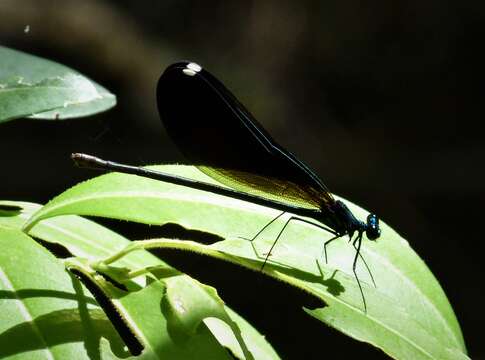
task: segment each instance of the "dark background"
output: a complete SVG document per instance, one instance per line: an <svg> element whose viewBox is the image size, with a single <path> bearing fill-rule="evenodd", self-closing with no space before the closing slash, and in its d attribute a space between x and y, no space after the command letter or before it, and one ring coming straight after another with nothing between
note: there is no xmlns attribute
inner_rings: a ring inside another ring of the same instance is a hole
<svg viewBox="0 0 485 360"><path fill-rule="evenodd" d="M184 58L198 62L222 80L279 142L311 166L334 192L376 213L406 238L441 282L461 324L471 359L485 358L483 335L485 291L483 264L483 202L485 198L484 179L483 107L485 55L483 51L485 3L477 1L457 2L448 0L365 2L355 0L323 1L107 1L1 0L0 5L0 43L63 63L96 80L118 96L117 108L90 118L58 122L19 120L0 125L1 177L0 198L44 202L77 182L95 175L73 167L69 159L70 152L85 152L132 164L171 163L183 160L165 133L157 115L154 89L160 73L170 63ZM379 351L345 337L303 314L299 307L308 302L301 294L271 280L230 266L167 254L182 271L187 263L194 265L190 271L205 268L198 278L217 286L223 299L257 326L285 359L320 358L329 354L367 358L386 358ZM139 235L146 228L138 226L123 230ZM25 25L30 25L30 32L24 33ZM237 277L237 288L230 284Z"/></svg>

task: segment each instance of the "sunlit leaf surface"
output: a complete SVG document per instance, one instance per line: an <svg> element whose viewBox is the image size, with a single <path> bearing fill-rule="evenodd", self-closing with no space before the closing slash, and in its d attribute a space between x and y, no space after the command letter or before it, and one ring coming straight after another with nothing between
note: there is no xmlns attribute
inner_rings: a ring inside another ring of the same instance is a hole
<svg viewBox="0 0 485 360"><path fill-rule="evenodd" d="M51 254L19 230L0 225L0 311L1 315L0 328L0 358L33 359L84 359L88 358L113 359L128 356L123 343L103 311L98 307L90 294L77 281L72 279L65 270L63 265Z"/></svg>
<svg viewBox="0 0 485 360"><path fill-rule="evenodd" d="M131 253L116 262L113 272L107 271L106 274L116 279L116 272L125 269L137 270L147 268L146 276L140 276L125 284L133 291L125 292L113 286L110 282L89 268L88 260L94 260L106 257L123 248L131 242L114 232L89 220L70 215L48 219L33 227L29 234L39 239L61 245L80 259L65 260L68 267L82 273L95 282L100 292L107 295L111 304L117 309L127 327L144 346L142 355L149 358L200 359L232 359L227 350L228 348L241 359L278 359L277 355L271 347L256 330L224 305L214 290L169 267L159 259L145 251L139 251ZM0 216L0 227L14 231L29 239L18 230L29 217L42 207L32 203L0 201L0 208L15 209L22 208L21 212L13 215ZM39 286L41 286L46 269L39 276ZM22 272L22 268L12 267L15 271ZM31 241L34 246L39 247L35 242Z"/></svg>
<svg viewBox="0 0 485 360"><path fill-rule="evenodd" d="M354 251L345 238L335 242L329 248L329 263L325 263L322 255L323 243L331 235L310 225L293 222L275 248L265 270L270 275L304 289L321 298L328 306L318 309L305 309L310 315L356 339L367 342L381 349L391 356L400 359L467 359L461 330L452 309L441 287L424 263L410 247L408 243L386 224L382 223L382 235L377 242L364 241L362 253L373 274L377 287L373 286L368 273L360 260L357 267L367 302L367 313L363 313L363 304L351 267ZM108 174L77 185L56 198L31 218L29 227L43 219L66 214L93 215L135 221L150 224L178 223L188 228L211 232L227 239L210 246L179 241L165 242L161 246L190 250L221 258L258 270L285 219L276 222L252 243L244 239L252 238L257 231L280 212L271 209L209 193L172 185L131 175ZM210 182L212 181L192 167L163 166L156 169ZM350 208L358 218L364 219L367 212L347 202Z"/></svg>

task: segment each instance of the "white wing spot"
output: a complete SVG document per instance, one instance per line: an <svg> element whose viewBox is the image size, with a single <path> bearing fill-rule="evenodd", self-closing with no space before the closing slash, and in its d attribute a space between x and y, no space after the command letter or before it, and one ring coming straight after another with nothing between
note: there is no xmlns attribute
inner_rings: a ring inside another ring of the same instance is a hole
<svg viewBox="0 0 485 360"><path fill-rule="evenodd" d="M196 72L190 69L185 68L184 70L183 68L183 73L189 76L193 76L196 75Z"/></svg>
<svg viewBox="0 0 485 360"><path fill-rule="evenodd" d="M187 68L194 71L195 72L200 72L202 69L202 67L196 63L192 62L188 64L187 63Z"/></svg>

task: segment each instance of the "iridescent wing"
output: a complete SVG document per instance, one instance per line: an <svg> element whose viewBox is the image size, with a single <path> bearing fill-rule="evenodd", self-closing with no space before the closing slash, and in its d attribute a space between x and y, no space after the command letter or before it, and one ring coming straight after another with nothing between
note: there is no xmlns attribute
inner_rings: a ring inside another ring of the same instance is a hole
<svg viewBox="0 0 485 360"><path fill-rule="evenodd" d="M267 198L297 204L302 207L319 208L326 203L334 203L334 199L326 187L313 171L289 152L276 143L248 111L221 82L208 72L195 63L181 62L169 66L161 76L157 88L157 99L160 115L169 135L187 159L203 172L221 183L237 190L257 194Z"/></svg>

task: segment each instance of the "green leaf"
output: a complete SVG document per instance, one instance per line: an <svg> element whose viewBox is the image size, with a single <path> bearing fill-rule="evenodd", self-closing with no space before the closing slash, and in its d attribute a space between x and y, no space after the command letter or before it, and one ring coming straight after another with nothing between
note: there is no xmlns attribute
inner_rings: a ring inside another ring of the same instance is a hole
<svg viewBox="0 0 485 360"><path fill-rule="evenodd" d="M18 51L0 46L0 122L28 116L33 118L57 120L91 115L109 109L116 104L115 96L99 85L75 71L57 63Z"/></svg>
<svg viewBox="0 0 485 360"><path fill-rule="evenodd" d="M253 328L227 308L212 290L171 268L162 261L146 251L137 251L129 254L118 261L115 268L111 268L104 273L118 281L117 275L126 273L123 269L148 270L140 274L153 273L157 281L150 281L149 277L139 276L125 284L129 288L135 290L128 293L122 292L96 273L83 260L67 260L68 267L77 269L90 278L100 291L108 296L130 329L147 346L143 354L161 358L197 359L195 358L225 359L230 358L221 344L243 359L278 359L277 355L268 343ZM89 220L76 216L60 216L42 222L32 228L29 234L45 241L57 243L65 247L73 254L93 261L109 256L114 252L125 248L131 242L114 232ZM0 207L22 207L22 212L16 216L0 217L0 226L18 229L33 212L40 209L39 205L21 202L0 201ZM166 314L174 314L180 303L186 310L180 320ZM226 325L214 324L213 318L222 319ZM187 322L191 324L189 332L185 331ZM182 337L176 335L181 332L189 333Z"/></svg>
<svg viewBox="0 0 485 360"><path fill-rule="evenodd" d="M254 359L262 359L266 360L275 359L279 359L278 355L270 345L265 337L258 332L253 326L226 305L225 309L229 316L237 325L245 344L247 344L250 351ZM239 343L233 333L227 329L228 326L226 322L218 321L218 319L208 318L205 321L206 325L211 329L211 332L215 335L219 342L232 351L238 359L242 359L243 355Z"/></svg>
<svg viewBox="0 0 485 360"><path fill-rule="evenodd" d="M84 359L89 358L116 359L127 355L124 345L108 319L86 290L82 287L67 274L61 262L21 231L0 225L0 313L2 314L0 324L0 358L9 357L23 359L45 358L58 359Z"/></svg>
<svg viewBox="0 0 485 360"><path fill-rule="evenodd" d="M292 222L275 248L265 269L269 275L305 290L321 298L328 306L321 309L305 309L310 315L356 339L370 343L395 358L432 359L466 359L466 351L460 327L444 292L425 264L402 238L386 224L382 223L382 236L375 242L364 240L361 252L371 270L377 285L373 287L368 273L360 260L357 269L369 310L364 314L360 293L352 271L352 261L356 251L343 239L334 242L329 248L329 264L322 259L323 242L332 235L313 226L299 222ZM213 194L140 177L113 173L79 184L55 198L29 220L28 229L40 220L65 214L93 215L135 221L150 224L178 223L187 228L211 232L227 240L208 246L189 242L160 240L155 246L189 250L216 257L258 270L286 218L280 218L253 242L246 241L280 212L268 208ZM208 182L212 181L192 167L163 166L153 168ZM354 214L362 220L368 213L351 203L346 202Z"/></svg>
<svg viewBox="0 0 485 360"><path fill-rule="evenodd" d="M124 284L133 291L126 292L115 287L92 269L87 262L80 259L66 260L66 266L72 271L83 274L97 290L98 297L103 296L107 298L113 309L114 316L119 316L124 326L144 347L143 355L159 359L197 359L201 358L220 359L230 359L229 354L221 346L206 326L202 325L202 318L194 327L194 331L184 337L179 336L182 326L171 318L167 312L172 312L168 305L165 309L167 287L164 281L151 281L147 278L147 283L137 287L133 284ZM176 274L172 271L167 279L170 280L172 276L181 277L180 281L184 282L186 276ZM203 299L197 298L193 301L203 301ZM184 293L180 297L184 300Z"/></svg>

